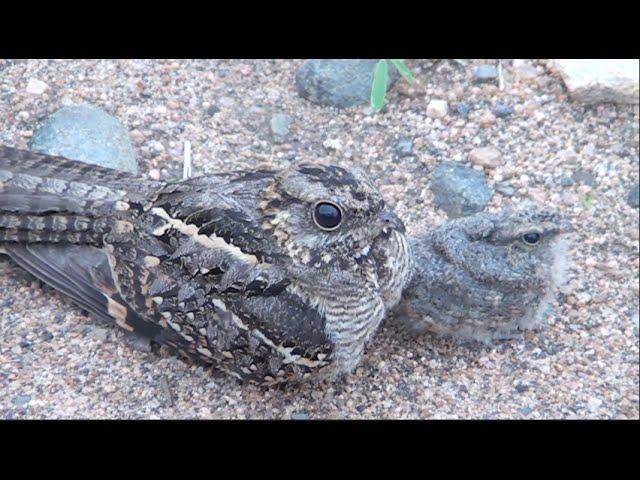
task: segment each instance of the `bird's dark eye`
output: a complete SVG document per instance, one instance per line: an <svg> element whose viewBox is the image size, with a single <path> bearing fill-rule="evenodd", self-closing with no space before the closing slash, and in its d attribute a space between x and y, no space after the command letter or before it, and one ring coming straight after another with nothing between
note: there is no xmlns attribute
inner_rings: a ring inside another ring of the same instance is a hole
<svg viewBox="0 0 640 480"><path fill-rule="evenodd" d="M320 202L315 205L313 215L313 219L317 226L324 230L330 231L335 229L340 225L342 218L341 209L335 204L328 202Z"/></svg>
<svg viewBox="0 0 640 480"><path fill-rule="evenodd" d="M541 238L541 234L536 232L530 232L523 235L523 240L526 244L533 245L537 244L540 240Z"/></svg>

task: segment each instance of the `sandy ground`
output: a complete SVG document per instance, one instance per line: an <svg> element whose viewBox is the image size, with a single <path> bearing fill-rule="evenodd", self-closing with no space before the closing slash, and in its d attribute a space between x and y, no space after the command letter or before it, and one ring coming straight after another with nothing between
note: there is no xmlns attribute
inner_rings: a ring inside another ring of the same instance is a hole
<svg viewBox="0 0 640 480"><path fill-rule="evenodd" d="M60 106L88 101L117 116L131 132L143 175L162 176L181 171L181 144L188 139L193 145L195 173L249 167L262 163L283 166L297 159L320 159L364 165L376 179L382 192L413 233L443 222L446 215L435 210L428 182L435 165L446 160L466 161L473 147L493 145L503 153L503 165L485 170L491 186L505 181L516 191L511 198L496 192L489 206L490 210L531 198L554 204L579 226L574 236L570 280L544 330L490 346L454 344L427 336L409 339L384 326L358 369L339 384L268 389L238 384L236 380L146 350L119 330L84 315L78 308L16 267L5 256L0 261L0 418L635 418L639 417L638 284L639 269L638 210L627 205L628 190L638 183L638 106L580 106L569 100L561 81L548 70L546 61L535 61L536 75L518 73L510 61L504 61L505 89L471 83L475 61L464 67L451 62L408 61L424 89L411 92L399 82L390 93L384 113L373 116L366 106L340 110L316 106L297 97L293 80L299 61L254 60L236 61L14 61L0 60L0 143L24 148L36 127ZM445 99L453 106L463 101L471 112L466 120L453 111L442 119L427 118L426 107L430 99ZM285 113L294 118L288 142L274 143L268 121L274 113ZM401 136L413 139L413 157L396 158L395 146ZM516 113L504 119L487 116L497 102L513 105ZM27 94L26 85L34 77L50 86L43 95ZM582 170L583 184L566 185L566 178Z"/></svg>

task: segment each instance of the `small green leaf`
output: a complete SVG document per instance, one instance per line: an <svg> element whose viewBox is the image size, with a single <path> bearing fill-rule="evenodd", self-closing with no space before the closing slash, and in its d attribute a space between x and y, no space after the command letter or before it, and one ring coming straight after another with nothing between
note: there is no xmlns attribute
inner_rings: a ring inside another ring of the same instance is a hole
<svg viewBox="0 0 640 480"><path fill-rule="evenodd" d="M454 59L452 60L462 66L466 66L468 62L468 60L464 59Z"/></svg>
<svg viewBox="0 0 640 480"><path fill-rule="evenodd" d="M392 63L403 77L409 84L413 84L414 78L411 72L404 62L403 60L397 59L392 59L391 61Z"/></svg>
<svg viewBox="0 0 640 480"><path fill-rule="evenodd" d="M388 80L388 66L386 60L382 59L376 64L373 78L371 94L371 107L375 112L379 112L382 108L384 106Z"/></svg>

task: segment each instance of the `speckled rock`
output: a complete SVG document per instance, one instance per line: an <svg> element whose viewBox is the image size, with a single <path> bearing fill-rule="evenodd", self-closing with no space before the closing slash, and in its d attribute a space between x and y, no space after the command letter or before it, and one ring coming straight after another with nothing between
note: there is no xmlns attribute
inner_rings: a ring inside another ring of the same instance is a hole
<svg viewBox="0 0 640 480"><path fill-rule="evenodd" d="M486 183L485 175L478 171L453 162L446 162L435 169L431 180L430 187L434 194L435 207L443 209L451 218L467 216L482 211L491 199L492 193Z"/></svg>
<svg viewBox="0 0 640 480"><path fill-rule="evenodd" d="M137 175L137 164L134 151L126 129L118 120L101 109L87 104L63 107L51 116L34 134L29 144L31 150L37 151L54 155L60 155L75 160L130 172Z"/></svg>
<svg viewBox="0 0 640 480"><path fill-rule="evenodd" d="M363 59L312 59L303 63L296 75L296 87L300 96L312 102L317 104L342 108L366 104L370 102L373 73L377 60ZM398 75L396 70L390 64L389 71L389 85L393 84Z"/></svg>

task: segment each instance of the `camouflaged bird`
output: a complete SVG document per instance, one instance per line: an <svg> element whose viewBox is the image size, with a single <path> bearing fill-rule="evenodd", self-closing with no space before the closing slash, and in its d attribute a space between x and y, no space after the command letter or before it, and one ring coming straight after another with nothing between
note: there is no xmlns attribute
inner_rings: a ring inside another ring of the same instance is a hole
<svg viewBox="0 0 640 480"><path fill-rule="evenodd" d="M360 170L304 162L281 171L269 170L241 171L203 176L176 182L150 181L109 169L52 156L0 146L0 249L26 270L74 300L80 307L131 332L138 332L194 360L208 364L239 378L266 385L301 378L335 378L354 369L388 309L396 303L412 269L403 224L387 207L369 178Z"/></svg>
<svg viewBox="0 0 640 480"><path fill-rule="evenodd" d="M562 235L571 230L571 226L557 214L532 203L525 203L518 209L491 213L485 212L450 221L429 232L410 238L409 242L414 256L415 268L393 320L400 326L413 333L429 332L462 340L477 340L487 343L492 339L511 338L520 330L534 328L540 325L550 305L557 287L563 283L566 269L566 244Z"/></svg>

